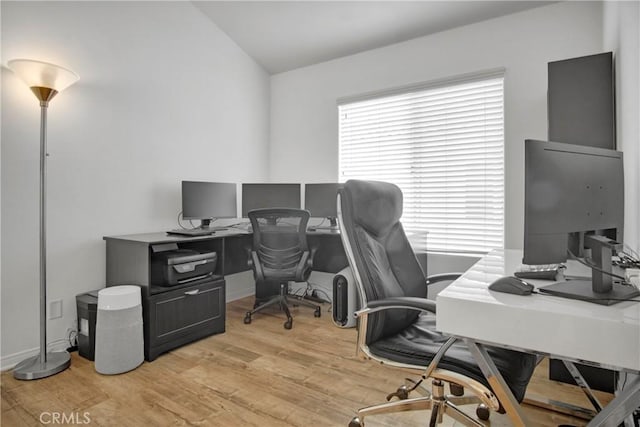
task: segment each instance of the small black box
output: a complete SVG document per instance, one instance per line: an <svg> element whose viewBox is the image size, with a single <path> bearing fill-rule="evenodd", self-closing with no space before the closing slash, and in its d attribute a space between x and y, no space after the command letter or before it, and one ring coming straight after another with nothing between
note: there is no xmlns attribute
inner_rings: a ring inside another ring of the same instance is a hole
<svg viewBox="0 0 640 427"><path fill-rule="evenodd" d="M192 282L209 277L213 275L217 265L217 252L200 253L194 250L180 249L153 254L152 271L153 285L164 286L173 286Z"/></svg>
<svg viewBox="0 0 640 427"><path fill-rule="evenodd" d="M93 362L95 354L95 332L97 312L98 294L98 290L90 292L76 295L77 311L77 328L78 326L77 342L79 355Z"/></svg>

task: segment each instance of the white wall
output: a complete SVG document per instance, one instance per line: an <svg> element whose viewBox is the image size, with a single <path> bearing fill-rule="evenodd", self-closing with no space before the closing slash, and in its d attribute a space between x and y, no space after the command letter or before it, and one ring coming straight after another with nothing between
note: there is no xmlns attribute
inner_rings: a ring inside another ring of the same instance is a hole
<svg viewBox="0 0 640 427"><path fill-rule="evenodd" d="M271 88L271 158L270 176L272 180L320 181L338 179L338 128L336 100L343 97L505 66L505 150L506 228L505 245L509 248L521 248L523 234L524 138L547 139L547 62L602 52L602 5L594 2L564 2L428 36L273 76Z"/></svg>
<svg viewBox="0 0 640 427"><path fill-rule="evenodd" d="M615 52L615 64L617 128L617 139L618 149L624 152L625 182L625 225L624 242L640 253L640 96L640 2L604 2L603 16L604 26L604 50Z"/></svg>
<svg viewBox="0 0 640 427"><path fill-rule="evenodd" d="M180 181L184 179L239 182L266 179L269 130L269 75L189 2L71 2L1 2L2 31L2 64L15 57L34 58L66 66L77 72L82 80L52 100L49 108L48 245L48 300L63 299L64 318L48 321L49 342L66 337L66 329L75 323L75 295L105 286L105 246L102 236L175 228L180 205ZM1 355L4 368L38 347L38 203L39 109L37 99L9 70L2 69L2 200Z"/></svg>

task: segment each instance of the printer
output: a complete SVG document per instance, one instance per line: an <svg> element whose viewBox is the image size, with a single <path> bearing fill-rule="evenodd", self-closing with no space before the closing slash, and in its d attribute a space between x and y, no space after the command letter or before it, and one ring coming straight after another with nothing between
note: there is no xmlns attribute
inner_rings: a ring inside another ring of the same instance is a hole
<svg viewBox="0 0 640 427"><path fill-rule="evenodd" d="M151 285L168 287L190 283L209 278L213 276L217 265L217 252L209 252L201 253L195 250L185 249L174 249L153 254L152 257L151 273L152 281Z"/></svg>

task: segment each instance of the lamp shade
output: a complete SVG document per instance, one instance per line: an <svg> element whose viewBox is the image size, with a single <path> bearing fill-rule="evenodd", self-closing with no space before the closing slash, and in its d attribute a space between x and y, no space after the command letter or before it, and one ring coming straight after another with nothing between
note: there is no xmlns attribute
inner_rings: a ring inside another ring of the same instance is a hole
<svg viewBox="0 0 640 427"><path fill-rule="evenodd" d="M71 70L52 64L36 60L20 59L8 60L8 67L31 88L38 87L52 89L59 93L77 81L80 77Z"/></svg>

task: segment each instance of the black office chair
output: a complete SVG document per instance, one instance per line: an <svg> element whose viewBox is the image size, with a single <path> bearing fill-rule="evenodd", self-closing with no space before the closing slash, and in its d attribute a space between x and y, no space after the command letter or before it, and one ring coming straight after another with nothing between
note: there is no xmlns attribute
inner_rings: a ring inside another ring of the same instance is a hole
<svg viewBox="0 0 640 427"><path fill-rule="evenodd" d="M252 224L253 236L253 246L248 263L253 270L256 283L256 298L253 310L246 313L243 323L248 324L252 322L252 315L270 306L278 304L285 313L287 317L284 327L291 330L293 321L288 305L301 305L314 308L314 317L320 317L321 311L319 306L301 298L296 298L293 304L288 293L288 281L306 282L312 270L313 252L309 250L306 237L306 231L310 213L306 210L279 208L253 210L247 213Z"/></svg>
<svg viewBox="0 0 640 427"><path fill-rule="evenodd" d="M422 379L416 382L409 381L388 396L387 401L397 396L399 400L360 409L349 425L353 427L363 426L365 416L403 411L431 409L430 426L441 423L444 413L465 425L482 426L481 422L461 411L456 405L477 403L476 416L482 420L488 420L491 410L505 412L464 342L443 335L435 330L435 301L427 300L427 285L440 280L454 280L458 275L445 274L426 278L412 250L399 220L402 214L402 192L396 185L382 182L349 180L338 193L338 218L346 253L361 297L362 308L358 313L358 353L361 357L420 373ZM489 348L488 351L518 402L522 401L527 386L536 364L536 356L504 349ZM419 387L428 377L432 381L431 393ZM409 394L415 390L426 395L409 399ZM450 395L445 394L444 383L449 383ZM471 391L472 395L463 396L465 389ZM469 313L468 321L473 322L473 313Z"/></svg>

